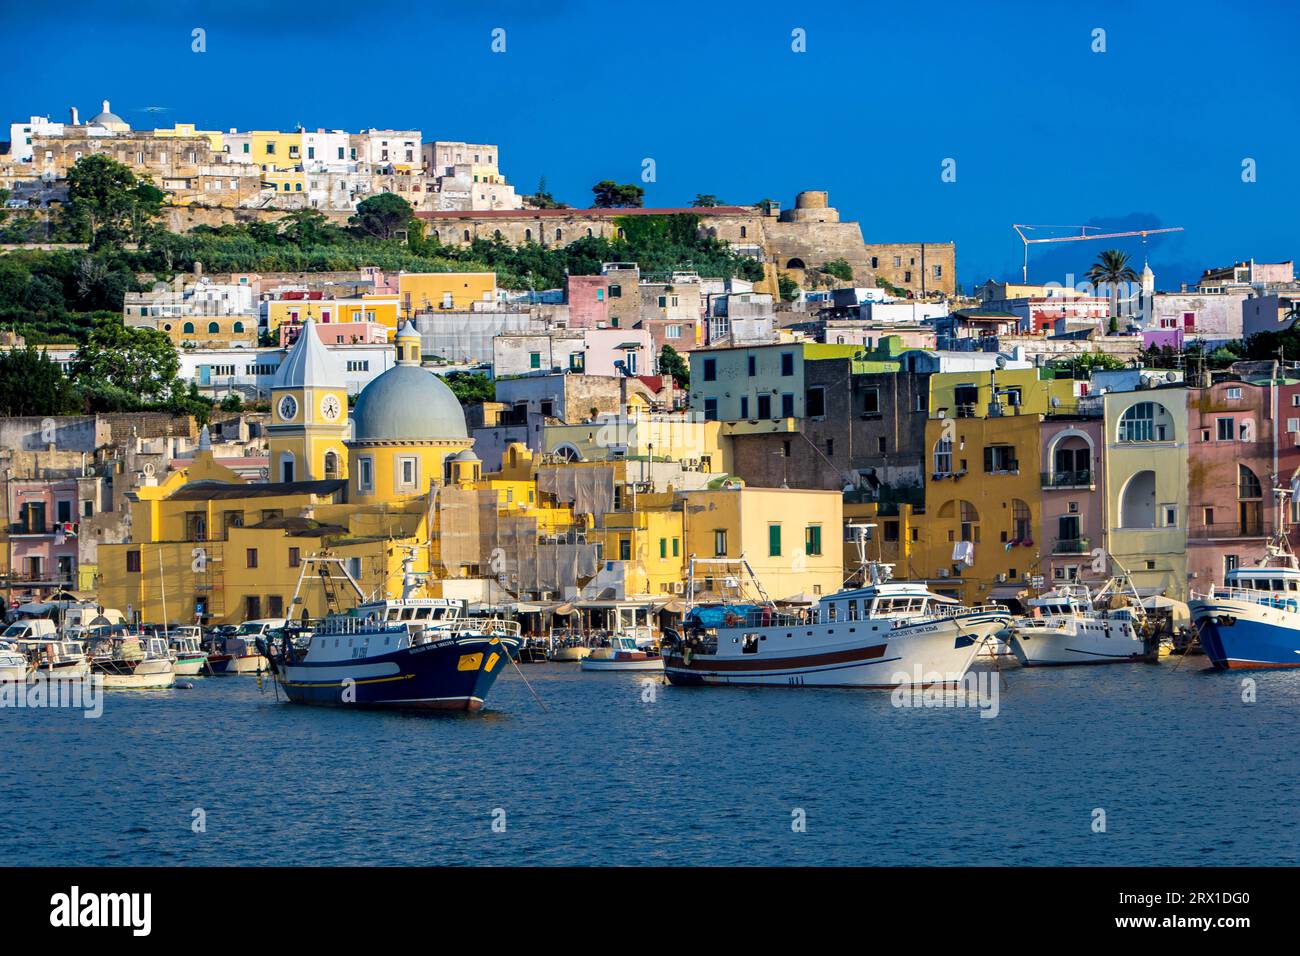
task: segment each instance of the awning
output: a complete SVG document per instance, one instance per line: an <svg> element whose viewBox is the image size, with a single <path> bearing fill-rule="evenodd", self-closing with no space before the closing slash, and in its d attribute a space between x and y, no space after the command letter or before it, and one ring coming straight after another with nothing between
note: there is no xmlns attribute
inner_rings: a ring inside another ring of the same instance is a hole
<svg viewBox="0 0 1300 956"><path fill-rule="evenodd" d="M564 615L566 616L578 613L577 608L571 603L565 603L555 608L554 613L558 615Z"/></svg>
<svg viewBox="0 0 1300 956"><path fill-rule="evenodd" d="M1189 622L1191 618L1190 609L1186 603L1158 594L1143 598L1141 602L1142 607L1148 610L1168 610L1173 621L1180 623Z"/></svg>
<svg viewBox="0 0 1300 956"><path fill-rule="evenodd" d="M666 612L674 614L684 614L687 609L685 602L678 600L673 600L663 606L660 610Z"/></svg>

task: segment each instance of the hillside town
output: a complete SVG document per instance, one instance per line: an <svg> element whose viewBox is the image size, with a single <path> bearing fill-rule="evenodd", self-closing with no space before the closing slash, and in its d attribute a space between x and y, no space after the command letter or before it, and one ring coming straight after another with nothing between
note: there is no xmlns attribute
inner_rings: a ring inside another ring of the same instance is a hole
<svg viewBox="0 0 1300 956"><path fill-rule="evenodd" d="M1098 263L1076 283L990 278L961 291L953 243L865 235L817 189L780 201L643 208L635 184L597 183L591 208L567 208L544 191L524 197L505 179L497 146L428 139L419 130L213 131L186 125L134 131L104 103L91 119L35 117L13 124L0 164L8 239L0 266L19 288L5 293L0 586L9 609L80 593L141 622L217 626L288 615L307 556L327 553L343 561L364 592L381 592L414 566L436 596L547 620L558 607L589 621L647 620L718 584L705 561L735 561L775 603L805 606L839 590L867 558L949 600L1024 610L1032 596L1057 586L1099 586L1121 567L1139 593L1180 600L1259 560L1279 527L1274 491L1300 476L1300 378L1287 351L1300 293L1291 262L1208 263L1195 287L1161 288L1158 267L1091 244ZM278 243L303 259L294 269L226 268L183 251L190 235L223 256L235 242ZM58 262L71 269L67 287L108 289L91 309L40 298ZM358 260L310 262L312 229ZM315 618L328 612L328 593L312 592L294 610ZM393 251L419 250L437 269L406 268ZM646 261L592 259L594 252L631 249ZM543 262L526 273L511 257L531 250ZM694 252L688 261L660 253L674 240Z"/></svg>

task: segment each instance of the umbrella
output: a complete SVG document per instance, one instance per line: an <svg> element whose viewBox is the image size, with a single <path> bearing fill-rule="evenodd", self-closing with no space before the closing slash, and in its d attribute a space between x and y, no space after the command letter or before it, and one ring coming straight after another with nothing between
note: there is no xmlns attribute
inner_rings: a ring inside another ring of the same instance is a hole
<svg viewBox="0 0 1300 956"><path fill-rule="evenodd" d="M1190 621L1190 608L1186 603L1161 595L1152 595L1142 600L1141 604L1146 610L1165 609L1170 610L1171 618L1177 623L1182 623Z"/></svg>

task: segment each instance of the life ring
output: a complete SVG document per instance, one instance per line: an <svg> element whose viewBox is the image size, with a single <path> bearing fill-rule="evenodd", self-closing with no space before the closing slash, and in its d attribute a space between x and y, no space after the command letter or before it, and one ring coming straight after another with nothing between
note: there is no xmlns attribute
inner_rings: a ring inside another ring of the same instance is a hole
<svg viewBox="0 0 1300 956"><path fill-rule="evenodd" d="M729 611L725 616L725 623L729 626L735 626L739 624L740 620L739 616Z"/></svg>

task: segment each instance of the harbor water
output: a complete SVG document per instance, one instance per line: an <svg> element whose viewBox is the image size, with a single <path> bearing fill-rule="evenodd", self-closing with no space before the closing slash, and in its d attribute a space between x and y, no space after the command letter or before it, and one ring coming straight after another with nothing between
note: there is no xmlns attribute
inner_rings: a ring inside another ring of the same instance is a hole
<svg viewBox="0 0 1300 956"><path fill-rule="evenodd" d="M671 687L643 674L590 674L560 663L525 666L524 673L548 709L543 710L514 671L502 675L482 713L452 716L349 711L288 705L251 677L197 679L192 690L110 693L97 720L71 709L0 709L0 850L13 865L691 865L1175 865L1275 865L1300 863L1300 829L1295 826L1300 770L1295 733L1300 704L1300 672L1215 673L1193 657L1183 663L1002 671L995 718L974 707L898 707L888 691ZM1243 680L1253 681L1254 702L1243 702Z"/></svg>

